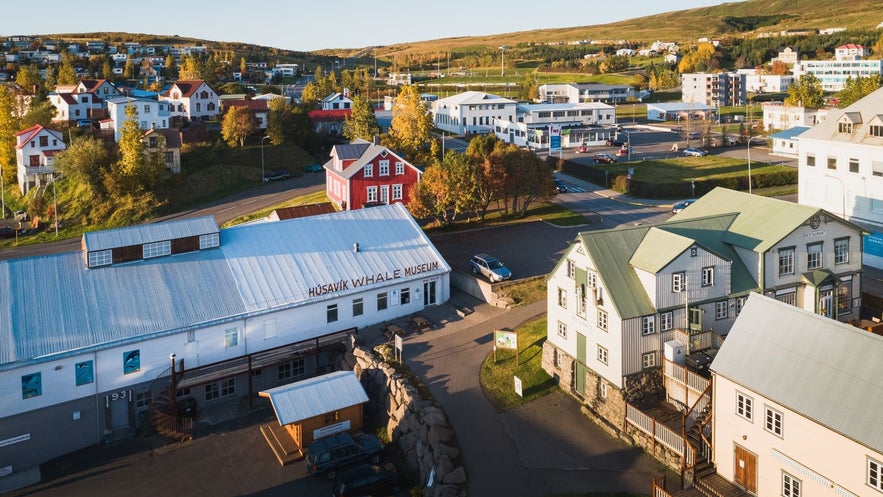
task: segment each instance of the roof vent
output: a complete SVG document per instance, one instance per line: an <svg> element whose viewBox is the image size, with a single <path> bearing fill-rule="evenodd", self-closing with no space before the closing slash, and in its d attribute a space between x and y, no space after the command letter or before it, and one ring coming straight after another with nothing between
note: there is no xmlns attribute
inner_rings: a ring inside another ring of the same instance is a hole
<svg viewBox="0 0 883 497"><path fill-rule="evenodd" d="M357 242L353 244L353 249L354 253L358 253L359 251L359 242L358 244Z"/></svg>

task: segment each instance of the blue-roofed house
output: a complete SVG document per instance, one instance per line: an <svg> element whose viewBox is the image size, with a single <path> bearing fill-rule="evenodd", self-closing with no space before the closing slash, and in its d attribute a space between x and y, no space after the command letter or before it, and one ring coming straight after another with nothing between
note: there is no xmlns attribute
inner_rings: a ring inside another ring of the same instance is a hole
<svg viewBox="0 0 883 497"><path fill-rule="evenodd" d="M64 453L130 434L149 418L157 428L176 416L171 399L186 400L198 411L204 406L241 398L256 399L257 392L333 370L345 342L360 328L412 314L448 300L450 268L402 204L218 229L212 217L198 217L84 234L81 251L0 261L0 423L0 467L23 472Z"/></svg>
<svg viewBox="0 0 883 497"><path fill-rule="evenodd" d="M798 144L799 136L811 128L808 126L796 126L789 129L771 134L767 138L772 141L771 151L771 155L778 155L793 158L797 158L799 153Z"/></svg>

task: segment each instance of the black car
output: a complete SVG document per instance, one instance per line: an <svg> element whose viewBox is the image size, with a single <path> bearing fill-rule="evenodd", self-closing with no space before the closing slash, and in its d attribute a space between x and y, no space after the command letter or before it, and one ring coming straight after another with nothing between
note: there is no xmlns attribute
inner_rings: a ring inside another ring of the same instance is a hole
<svg viewBox="0 0 883 497"><path fill-rule="evenodd" d="M345 497L367 495L377 497L394 495L399 489L398 475L394 465L388 463L382 466L372 465L360 465L341 472L334 484L332 491L332 497Z"/></svg>
<svg viewBox="0 0 883 497"><path fill-rule="evenodd" d="M276 170L265 173L263 178L263 182L282 180L288 179L290 176L288 169L279 169L281 170Z"/></svg>
<svg viewBox="0 0 883 497"><path fill-rule="evenodd" d="M312 475L324 474L329 479L334 479L340 470L351 465L361 463L367 460L374 464L379 463L383 445L377 437L366 434L354 436L344 432L319 439L310 444L307 450L307 456L305 460L308 472Z"/></svg>
<svg viewBox="0 0 883 497"><path fill-rule="evenodd" d="M609 154L605 153L598 153L593 156L594 163L614 163L618 161L617 159Z"/></svg>
<svg viewBox="0 0 883 497"><path fill-rule="evenodd" d="M554 182L555 184L555 188L557 193L563 193L568 192L568 188L566 184L561 181L556 179Z"/></svg>
<svg viewBox="0 0 883 497"><path fill-rule="evenodd" d="M606 141L606 145L609 146L622 146L626 143L621 139L615 138L617 139L609 139Z"/></svg>

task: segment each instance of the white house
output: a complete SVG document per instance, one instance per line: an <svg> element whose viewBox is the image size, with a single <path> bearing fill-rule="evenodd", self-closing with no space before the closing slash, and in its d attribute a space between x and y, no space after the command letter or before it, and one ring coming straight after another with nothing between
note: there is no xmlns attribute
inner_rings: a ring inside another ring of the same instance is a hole
<svg viewBox="0 0 883 497"><path fill-rule="evenodd" d="M850 61L859 60L868 55L869 51L861 45L850 43L842 45L835 48L835 60L842 61Z"/></svg>
<svg viewBox="0 0 883 497"><path fill-rule="evenodd" d="M838 92L844 89L846 81L851 78L856 79L862 77L878 76L883 75L883 60L863 60L804 60L794 65L793 74L797 80L805 74L813 74L820 82L824 92Z"/></svg>
<svg viewBox="0 0 883 497"><path fill-rule="evenodd" d="M55 171L52 165L55 154L67 148L62 135L59 131L45 128L39 124L15 133L16 147L16 159L18 183L22 194L27 194L33 185L39 186L48 181Z"/></svg>
<svg viewBox="0 0 883 497"><path fill-rule="evenodd" d="M796 126L804 126L811 127L825 120L832 110L826 108L816 109L800 106L784 105L779 102L764 102L762 105L763 117L763 126L765 131L776 130L786 130Z"/></svg>
<svg viewBox="0 0 883 497"><path fill-rule="evenodd" d="M744 79L745 89L746 93L782 93L787 92L791 85L794 84L794 76L790 74L784 75L760 74L753 70L745 74Z"/></svg>
<svg viewBox="0 0 883 497"><path fill-rule="evenodd" d="M883 118L880 110L883 106L883 89L879 89L844 109L832 111L827 119L801 135L799 148L798 201L802 204L821 208L834 213L875 233L870 237L879 239L883 228L883 138ZM878 267L883 267L883 248L872 240L866 244L866 263Z"/></svg>
<svg viewBox="0 0 883 497"><path fill-rule="evenodd" d="M323 98L320 104L321 110L339 110L352 109L352 101L347 94L341 93L333 93Z"/></svg>
<svg viewBox="0 0 883 497"><path fill-rule="evenodd" d="M80 94L67 92L61 93L52 92L47 95L48 99L56 109L56 112L52 119L53 122L64 122L90 119L98 114L104 105L103 101L96 95L89 93Z"/></svg>
<svg viewBox="0 0 883 497"><path fill-rule="evenodd" d="M883 337L753 293L710 366L713 376L713 434L714 460L718 474L754 495L794 497L817 495L873 497L883 492L883 440L877 415L883 408Z"/></svg>
<svg viewBox="0 0 883 497"><path fill-rule="evenodd" d="M636 97L634 87L627 85L616 85L596 83L570 83L566 84L554 83L539 85L538 92L540 101L550 103L583 103L600 102L614 104L628 101Z"/></svg>
<svg viewBox="0 0 883 497"><path fill-rule="evenodd" d="M4 290L0 331L0 466L7 474L25 471L61 454L132 434L149 415L158 415L174 398L195 400L197 408L222 402L253 397L261 390L334 370L343 343L363 327L415 313L448 300L450 268L402 204L219 229L211 216L184 219L84 234L81 251L0 261L0 284Z"/></svg>
<svg viewBox="0 0 883 497"><path fill-rule="evenodd" d="M169 105L169 110L173 119L177 118L189 120L202 119L212 119L220 114L219 98L217 92L204 81L199 80L191 81L177 81L165 92L159 96L160 101L166 101Z"/></svg>
<svg viewBox="0 0 883 497"><path fill-rule="evenodd" d="M775 155L793 158L797 158L799 149L799 140L801 135L811 128L807 126L794 126L784 130L767 136L767 138L772 142L770 154Z"/></svg>
<svg viewBox="0 0 883 497"><path fill-rule="evenodd" d="M431 112L436 127L444 131L459 135L493 133L493 124L495 119L504 119L510 121L515 121L516 109L516 101L488 93L476 91L469 91L431 102Z"/></svg>
<svg viewBox="0 0 883 497"><path fill-rule="evenodd" d="M664 345L684 335L686 351L704 349L727 335L750 292L761 292L793 306L841 320L855 319L860 311L861 229L820 209L720 188L716 188L664 223L650 226L633 226L580 233L547 278L547 338L543 350L542 368L558 380L561 388L590 404L594 410L615 426L622 426L625 410L624 399L656 375L663 362Z"/></svg>
<svg viewBox="0 0 883 497"><path fill-rule="evenodd" d="M114 140L119 141L121 128L127 118L126 113L126 108L130 106L135 106L137 113L136 119L140 129L144 130L169 128L171 115L169 111L169 105L167 102L144 98L124 97L107 100L108 111L114 132Z"/></svg>
<svg viewBox="0 0 883 497"><path fill-rule="evenodd" d="M494 132L497 137L507 143L534 148L547 148L549 143L548 132L551 125L562 128L564 133L562 137L562 147L588 143L602 144L616 133L616 110L614 106L598 102L578 104L568 103L547 104L517 104L515 121L500 119L494 119Z"/></svg>

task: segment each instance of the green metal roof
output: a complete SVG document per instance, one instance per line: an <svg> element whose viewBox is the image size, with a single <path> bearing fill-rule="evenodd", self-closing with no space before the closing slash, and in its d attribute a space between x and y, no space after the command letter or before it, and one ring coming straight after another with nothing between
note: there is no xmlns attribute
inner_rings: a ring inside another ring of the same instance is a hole
<svg viewBox="0 0 883 497"><path fill-rule="evenodd" d="M818 270L818 269L803 273L801 276L802 281L814 287L817 287L823 284L827 281L835 282L839 279L828 270Z"/></svg>
<svg viewBox="0 0 883 497"><path fill-rule="evenodd" d="M612 304L621 318L625 319L654 314L656 311L630 264L631 258L650 228L646 226L639 226L580 233L578 239L586 248L589 255L593 260L599 276Z"/></svg>
<svg viewBox="0 0 883 497"><path fill-rule="evenodd" d="M803 223L807 222L812 216L821 213L822 209L772 198L763 197L719 187L700 198L688 208L670 218L667 222L671 222L730 213L739 214L730 226L724 240L728 243L760 253L764 253Z"/></svg>
<svg viewBox="0 0 883 497"><path fill-rule="evenodd" d="M695 244L694 240L660 228L651 227L630 260L632 266L652 273L656 273L664 268L674 259Z"/></svg>

